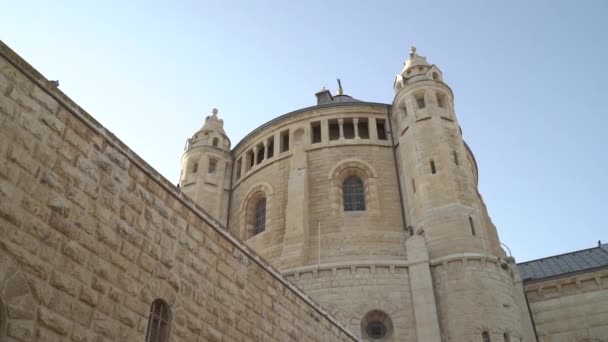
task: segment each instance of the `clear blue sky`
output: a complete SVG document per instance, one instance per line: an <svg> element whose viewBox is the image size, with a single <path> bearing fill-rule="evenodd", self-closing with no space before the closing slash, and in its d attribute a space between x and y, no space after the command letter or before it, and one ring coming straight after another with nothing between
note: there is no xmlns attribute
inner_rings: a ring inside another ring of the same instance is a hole
<svg viewBox="0 0 608 342"><path fill-rule="evenodd" d="M362 100L391 103L393 78L401 69L410 45L416 45L419 53L442 69L446 82L454 89L456 110L465 138L475 154L480 170L480 189L501 237L520 261L596 246L598 239L608 242L608 225L603 215L608 213L608 110L608 2L604 1L315 1L165 1L2 1L0 15L0 38L50 79L60 79L60 88L172 182L177 183L185 140L202 125L203 120L213 107L218 107L233 146L250 130L278 115L315 104L314 93L323 86L336 89L335 78L340 77L347 93Z"/></svg>

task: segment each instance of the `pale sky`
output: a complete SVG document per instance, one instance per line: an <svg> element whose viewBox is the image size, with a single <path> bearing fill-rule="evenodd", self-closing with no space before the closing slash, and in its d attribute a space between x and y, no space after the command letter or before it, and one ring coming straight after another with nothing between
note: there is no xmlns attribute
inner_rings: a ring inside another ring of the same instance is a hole
<svg viewBox="0 0 608 342"><path fill-rule="evenodd" d="M481 192L501 238L519 262L596 246L598 239L608 243L608 226L602 215L608 211L608 111L608 65L608 2L604 1L260 1L1 1L0 6L0 38L49 79L58 79L62 90L172 182L177 184L184 143L200 126L213 107L217 107L233 146L252 129L284 113L316 104L314 93L325 86L335 91L337 77L341 78L346 93L361 100L392 103L394 77L401 70L411 44L443 71L445 81L454 90L456 111L465 139L474 153L479 166Z"/></svg>

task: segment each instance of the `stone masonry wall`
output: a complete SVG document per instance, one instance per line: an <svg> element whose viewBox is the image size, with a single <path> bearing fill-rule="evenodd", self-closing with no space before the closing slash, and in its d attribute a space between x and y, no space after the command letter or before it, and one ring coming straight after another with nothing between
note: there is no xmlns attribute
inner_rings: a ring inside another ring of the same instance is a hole
<svg viewBox="0 0 608 342"><path fill-rule="evenodd" d="M528 284L524 287L530 306L540 342L603 342L608 341L608 270L590 272L575 276L551 280L538 283Z"/></svg>
<svg viewBox="0 0 608 342"><path fill-rule="evenodd" d="M416 329L414 324L415 320L412 304L411 291L409 286L408 269L404 264L378 264L370 263L355 265L340 264L324 265L319 269L315 267L301 268L297 271L287 273L292 280L313 297L324 303L330 312L341 320L356 334L366 336L362 331L362 320L367 313L376 310L384 311L390 318L392 326L383 342L413 342L417 341Z"/></svg>
<svg viewBox="0 0 608 342"><path fill-rule="evenodd" d="M331 316L207 215L43 77L0 42L0 235L0 341L143 341L151 302L159 297L171 306L171 341L350 341L356 339Z"/></svg>

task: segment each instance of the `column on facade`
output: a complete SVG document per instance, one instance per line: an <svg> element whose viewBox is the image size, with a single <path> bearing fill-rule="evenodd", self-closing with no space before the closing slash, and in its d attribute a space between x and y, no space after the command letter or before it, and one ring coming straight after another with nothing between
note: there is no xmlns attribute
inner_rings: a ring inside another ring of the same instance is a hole
<svg viewBox="0 0 608 342"><path fill-rule="evenodd" d="M344 133L343 124L344 120L342 119L338 119L339 127L339 139L342 140L344 139Z"/></svg>

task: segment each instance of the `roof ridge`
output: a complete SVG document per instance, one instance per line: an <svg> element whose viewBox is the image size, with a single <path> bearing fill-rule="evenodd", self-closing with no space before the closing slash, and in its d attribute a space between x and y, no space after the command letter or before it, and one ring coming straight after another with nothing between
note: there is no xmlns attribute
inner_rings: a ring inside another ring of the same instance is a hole
<svg viewBox="0 0 608 342"><path fill-rule="evenodd" d="M603 244L603 245L585 249L574 251L564 253L537 259L535 259L518 263L518 265L520 265L543 260L550 259L571 254L599 249L606 253L608 253L608 244ZM602 247L605 246L607 247Z"/></svg>

